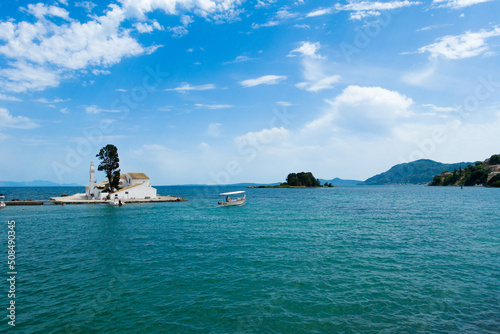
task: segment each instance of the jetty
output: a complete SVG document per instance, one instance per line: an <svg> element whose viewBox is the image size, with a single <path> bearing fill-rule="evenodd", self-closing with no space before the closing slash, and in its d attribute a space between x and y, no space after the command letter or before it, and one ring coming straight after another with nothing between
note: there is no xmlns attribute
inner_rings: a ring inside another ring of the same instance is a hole
<svg viewBox="0 0 500 334"><path fill-rule="evenodd" d="M61 197L51 197L50 201L57 205L68 204L108 204L109 200L103 199L87 199L86 194L79 193L73 195ZM163 196L158 195L150 198L125 198L119 199L124 203L148 203L171 202L180 202L187 201L187 199L171 195Z"/></svg>
<svg viewBox="0 0 500 334"><path fill-rule="evenodd" d="M6 206L10 206L51 205L69 205L78 204L76 205L85 204L108 204L109 200L87 199L85 194L74 194L74 195L58 197L51 197L50 200L23 200L7 201L5 202ZM158 195L153 198L139 198L121 199L122 202L126 204L131 203L150 203L173 202L183 202L188 200L181 197L169 195L165 196Z"/></svg>

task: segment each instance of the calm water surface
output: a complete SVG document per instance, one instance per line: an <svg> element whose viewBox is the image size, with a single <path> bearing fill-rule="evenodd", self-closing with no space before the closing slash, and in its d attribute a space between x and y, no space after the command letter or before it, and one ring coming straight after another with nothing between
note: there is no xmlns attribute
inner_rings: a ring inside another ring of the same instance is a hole
<svg viewBox="0 0 500 334"><path fill-rule="evenodd" d="M2 253L2 277L6 277L7 219L15 219L17 243L16 331L22 333L260 333L462 333L466 332L500 333L500 189L474 188L433 188L421 186L360 187L327 189L248 189L248 203L245 207L217 208L218 192L240 190L232 187L158 187L160 195L179 195L190 200L182 203L130 204L119 208L102 205L85 205L8 207L0 213L3 222ZM1 188L8 198L41 199L82 190L77 188ZM5 282L0 299L6 316L8 286ZM1 329L8 329L6 317L2 316Z"/></svg>

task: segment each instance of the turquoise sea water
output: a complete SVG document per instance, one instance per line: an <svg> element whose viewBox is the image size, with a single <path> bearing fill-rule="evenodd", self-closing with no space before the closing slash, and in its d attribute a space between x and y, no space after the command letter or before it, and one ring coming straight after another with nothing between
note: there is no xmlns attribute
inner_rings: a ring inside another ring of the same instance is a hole
<svg viewBox="0 0 500 334"><path fill-rule="evenodd" d="M159 193L178 195L190 200L182 203L130 204L119 208L102 205L85 205L8 207L0 213L2 222L2 271L1 308L7 316L7 219L16 220L16 326L13 332L30 333L380 333L500 333L500 189L410 186L360 186L329 189L248 189L247 206L217 208L218 192L238 190L230 187L159 187ZM71 189L38 188L34 189L2 188L1 193L26 199L22 192L31 192L29 198L35 199L75 192ZM3 314L0 328L11 330Z"/></svg>

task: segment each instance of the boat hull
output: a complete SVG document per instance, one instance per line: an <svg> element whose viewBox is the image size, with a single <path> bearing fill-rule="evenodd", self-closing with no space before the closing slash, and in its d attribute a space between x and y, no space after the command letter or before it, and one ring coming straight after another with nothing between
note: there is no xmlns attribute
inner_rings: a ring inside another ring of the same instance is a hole
<svg viewBox="0 0 500 334"><path fill-rule="evenodd" d="M229 202L223 201L218 202L219 205L222 206L240 206L245 205L246 199L245 200L237 201L233 201Z"/></svg>

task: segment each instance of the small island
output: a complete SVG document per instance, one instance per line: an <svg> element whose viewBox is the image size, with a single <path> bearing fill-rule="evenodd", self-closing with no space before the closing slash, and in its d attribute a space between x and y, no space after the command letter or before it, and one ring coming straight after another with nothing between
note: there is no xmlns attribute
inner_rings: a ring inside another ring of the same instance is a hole
<svg viewBox="0 0 500 334"><path fill-rule="evenodd" d="M496 187L500 187L500 154L496 154L487 159L483 162L477 162L473 165L471 164L467 167L463 169L462 168L456 169L453 172L445 171L435 176L433 180L428 186L475 186Z"/></svg>
<svg viewBox="0 0 500 334"><path fill-rule="evenodd" d="M256 186L249 186L246 188L321 188L326 187L331 188L335 187L331 183L325 182L325 184L321 186L320 180L315 178L311 172L301 172L297 173L289 173L287 177L285 182L278 185L272 185L264 186L266 185Z"/></svg>

